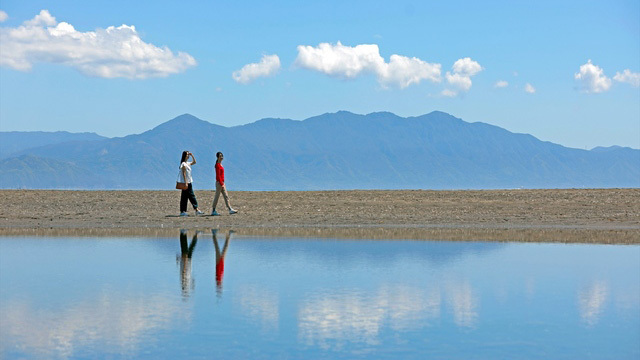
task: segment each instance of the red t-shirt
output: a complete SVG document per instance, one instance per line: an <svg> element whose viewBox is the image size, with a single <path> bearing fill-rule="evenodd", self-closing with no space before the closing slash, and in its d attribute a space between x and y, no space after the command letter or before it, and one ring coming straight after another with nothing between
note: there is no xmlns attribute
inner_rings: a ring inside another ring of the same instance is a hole
<svg viewBox="0 0 640 360"><path fill-rule="evenodd" d="M218 285L221 285L223 277L224 269L224 259L220 259L216 265L216 281Z"/></svg>
<svg viewBox="0 0 640 360"><path fill-rule="evenodd" d="M216 179L216 181L222 183L220 184L224 184L224 169L221 163L217 162L215 165Z"/></svg>

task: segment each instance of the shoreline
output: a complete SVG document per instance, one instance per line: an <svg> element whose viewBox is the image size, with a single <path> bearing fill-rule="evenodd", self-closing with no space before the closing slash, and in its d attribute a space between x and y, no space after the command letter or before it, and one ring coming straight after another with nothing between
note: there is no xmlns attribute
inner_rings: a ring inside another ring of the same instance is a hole
<svg viewBox="0 0 640 360"><path fill-rule="evenodd" d="M472 241L497 241L614 244L640 244L640 189L543 189L537 190L374 190L326 191L230 191L231 204L241 213L228 216L221 200L217 207L222 216L196 216L189 205L189 217L177 217L180 191L116 190L107 191L99 190L82 191L68 190L0 190L0 236L175 236L179 229L235 229L238 235L276 237L309 237L351 239L410 239ZM212 190L195 190L199 206L206 214L211 212Z"/></svg>

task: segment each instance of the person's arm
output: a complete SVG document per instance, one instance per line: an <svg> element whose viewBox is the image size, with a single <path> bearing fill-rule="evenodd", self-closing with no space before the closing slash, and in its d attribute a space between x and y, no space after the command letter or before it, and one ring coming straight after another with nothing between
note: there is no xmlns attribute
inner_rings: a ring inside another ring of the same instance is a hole
<svg viewBox="0 0 640 360"><path fill-rule="evenodd" d="M193 161L192 160L191 165L195 165L196 164L196 160L193 154L194 153L190 153L190 155Z"/></svg>
<svg viewBox="0 0 640 360"><path fill-rule="evenodd" d="M186 178L186 171L185 167L182 167L181 171L182 170L183 179L185 183L189 183L188 182Z"/></svg>

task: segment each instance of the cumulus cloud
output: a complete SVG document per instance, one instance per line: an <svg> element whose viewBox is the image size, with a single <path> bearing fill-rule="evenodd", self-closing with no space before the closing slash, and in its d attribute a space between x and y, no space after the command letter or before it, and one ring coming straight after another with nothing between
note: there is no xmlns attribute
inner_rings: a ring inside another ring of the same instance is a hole
<svg viewBox="0 0 640 360"><path fill-rule="evenodd" d="M495 83L494 87L499 88L504 88L509 86L508 82L503 80L500 80Z"/></svg>
<svg viewBox="0 0 640 360"><path fill-rule="evenodd" d="M372 74L376 75L379 83L384 87L393 86L404 88L413 84L418 84L423 80L441 82L441 65L427 62L414 57L407 57L395 54L391 56L388 64L380 54L378 46L374 44L362 44L354 47L345 46L338 42L337 44L321 43L316 47L304 45L298 46L298 54L295 63L299 67L320 72L335 77L346 79L352 79L363 74Z"/></svg>
<svg viewBox="0 0 640 360"><path fill-rule="evenodd" d="M526 92L532 94L536 92L536 90L530 83L526 83L524 90Z"/></svg>
<svg viewBox="0 0 640 360"><path fill-rule="evenodd" d="M640 73L634 73L629 70L630 69L626 69L621 73L616 71L616 75L612 78L617 81L630 84L635 87L640 87Z"/></svg>
<svg viewBox="0 0 640 360"><path fill-rule="evenodd" d="M276 55L264 55L259 63L251 63L244 66L239 70L233 72L232 76L235 81L243 84L247 84L260 77L266 77L275 75L280 68L280 58Z"/></svg>
<svg viewBox="0 0 640 360"><path fill-rule="evenodd" d="M188 68L196 65L196 60L189 54L182 52L175 54L167 47L159 47L142 41L134 26L122 25L118 27L111 26L105 29L95 29L97 31L79 32L71 24L57 21L47 10L42 10L38 15L15 28L0 28L0 41L4 50L0 53L0 65L23 71L29 71L34 63L41 62L60 64L72 67L86 75L95 77L141 79L152 77L163 77L184 71Z"/></svg>
<svg viewBox="0 0 640 360"><path fill-rule="evenodd" d="M459 59L452 65L452 72L447 72L445 77L449 85L455 89L448 89L442 92L442 95L447 96L455 96L459 93L469 91L472 85L471 77L483 70L482 66L477 62L468 57Z"/></svg>
<svg viewBox="0 0 640 360"><path fill-rule="evenodd" d="M605 76L603 69L593 64L590 59L588 62L580 67L579 72L574 75L575 79L580 82L582 91L589 93L600 93L608 90L611 86L611 79Z"/></svg>
<svg viewBox="0 0 640 360"><path fill-rule="evenodd" d="M390 58L389 64L382 64L378 73L378 79L383 86L387 86L391 85L403 88L413 84L418 84L425 79L435 82L440 82L440 64L434 64L428 63L415 57L411 58L393 54Z"/></svg>
<svg viewBox="0 0 640 360"><path fill-rule="evenodd" d="M471 88L472 84L471 77L463 75L457 73L453 73L447 72L446 75L447 82L454 87L458 89L463 91L467 91Z"/></svg>
<svg viewBox="0 0 640 360"><path fill-rule="evenodd" d="M468 57L460 59L458 59L454 64L452 68L455 73L465 76L473 76L483 70L482 66L477 62Z"/></svg>
<svg viewBox="0 0 640 360"><path fill-rule="evenodd" d="M443 96L448 97L454 97L458 95L459 94L455 91L449 90L450 89L446 89L441 92L442 97Z"/></svg>
<svg viewBox="0 0 640 360"><path fill-rule="evenodd" d="M300 67L321 72L331 76L348 79L355 77L366 71L375 72L380 63L385 61L380 57L378 46L368 44L354 46L356 47L344 46L339 41L336 45L325 43L321 43L317 47L301 45L297 47L298 51L298 55L294 63Z"/></svg>
<svg viewBox="0 0 640 360"><path fill-rule="evenodd" d="M4 11L0 10L0 22L3 22L7 20L8 18L8 14Z"/></svg>

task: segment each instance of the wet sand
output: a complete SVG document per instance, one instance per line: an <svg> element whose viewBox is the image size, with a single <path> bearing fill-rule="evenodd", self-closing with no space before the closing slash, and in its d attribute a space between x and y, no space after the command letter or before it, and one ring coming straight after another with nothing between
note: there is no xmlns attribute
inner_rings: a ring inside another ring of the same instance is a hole
<svg viewBox="0 0 640 360"><path fill-rule="evenodd" d="M387 239L475 240L640 244L640 189L497 190L475 191L343 191L265 192L234 191L230 190L231 203L239 214L228 215L221 198L218 207L219 216L210 216L213 191L196 191L197 199L206 216L196 216L189 204L189 217L178 217L180 191L68 191L46 190L0 190L0 235L107 236L174 236L178 229L235 229L239 235Z"/></svg>

